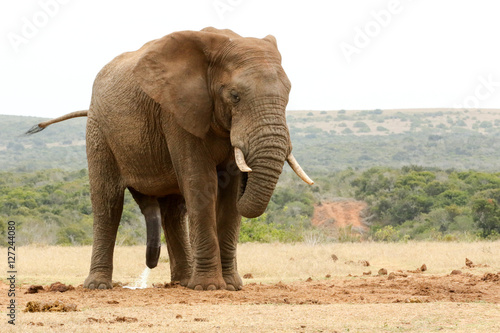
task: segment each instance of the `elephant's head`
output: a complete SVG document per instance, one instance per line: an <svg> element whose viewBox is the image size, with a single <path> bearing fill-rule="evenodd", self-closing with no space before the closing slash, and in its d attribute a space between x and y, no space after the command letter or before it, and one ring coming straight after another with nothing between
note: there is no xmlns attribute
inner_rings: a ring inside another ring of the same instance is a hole
<svg viewBox="0 0 500 333"><path fill-rule="evenodd" d="M237 207L240 214L246 217L255 217L261 215L266 208L286 160L288 161L296 173L309 184L313 183L302 170L291 154L292 147L285 117L285 111L291 86L290 82L281 65L281 58L274 36L268 36L263 39L244 38L231 31L208 28L200 32L188 31L174 33L146 44L134 70L134 74L143 90L166 110L173 113L177 122L187 131L200 138L205 138L210 129L219 135L229 137L235 153L235 159L242 173L242 184Z"/></svg>

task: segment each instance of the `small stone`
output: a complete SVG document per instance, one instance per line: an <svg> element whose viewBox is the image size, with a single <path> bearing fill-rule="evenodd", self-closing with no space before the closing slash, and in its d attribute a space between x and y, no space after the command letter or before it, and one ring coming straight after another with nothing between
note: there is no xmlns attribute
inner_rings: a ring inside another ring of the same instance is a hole
<svg viewBox="0 0 500 333"><path fill-rule="evenodd" d="M123 287L123 283L119 281L112 281L112 284L113 288L117 287L121 287L119 288Z"/></svg>
<svg viewBox="0 0 500 333"><path fill-rule="evenodd" d="M424 272L425 270L426 272L427 268L426 264L424 264L420 267L420 271Z"/></svg>
<svg viewBox="0 0 500 333"><path fill-rule="evenodd" d="M138 320L138 319L134 317L118 316L115 318L115 322L126 322L124 323L137 322Z"/></svg>
<svg viewBox="0 0 500 333"><path fill-rule="evenodd" d="M388 280L392 280L396 278L396 274L393 272L391 272L388 276Z"/></svg>
<svg viewBox="0 0 500 333"><path fill-rule="evenodd" d="M452 270L451 275L459 275L463 273L459 270Z"/></svg>
<svg viewBox="0 0 500 333"><path fill-rule="evenodd" d="M336 262L338 259L338 257L334 254L332 254L331 257L334 262Z"/></svg>
<svg viewBox="0 0 500 333"><path fill-rule="evenodd" d="M378 272L378 275L387 275L388 273L388 272L385 268L381 268Z"/></svg>
<svg viewBox="0 0 500 333"><path fill-rule="evenodd" d="M411 298L405 300L405 303L423 303L423 300L419 298L415 297L411 297Z"/></svg>

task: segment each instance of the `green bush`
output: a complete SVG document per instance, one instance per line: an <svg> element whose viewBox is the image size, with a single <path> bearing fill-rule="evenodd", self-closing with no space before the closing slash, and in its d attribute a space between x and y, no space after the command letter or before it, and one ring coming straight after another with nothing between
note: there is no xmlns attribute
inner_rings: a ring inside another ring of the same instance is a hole
<svg viewBox="0 0 500 333"><path fill-rule="evenodd" d="M478 233L482 238L494 237L495 233L500 233L500 174L471 171L464 172L433 170L414 166L404 167L399 170L379 168L372 168L363 172L350 183L355 189L356 199L368 201L369 206L368 211L373 225L374 239L386 240L395 238L400 239L403 235L407 235L413 239L470 239L472 235Z"/></svg>
<svg viewBox="0 0 500 333"><path fill-rule="evenodd" d="M262 216L252 219L243 218L241 224L239 241L243 243L248 242L261 242L265 243L276 242L298 242L303 240L301 229L297 230L293 225L289 226L283 224L267 223L267 215L263 214Z"/></svg>
<svg viewBox="0 0 500 333"><path fill-rule="evenodd" d="M493 233L500 233L500 213L499 204L497 200L491 199L486 199L480 198L474 200L472 205L473 217L474 221L477 225L482 231L481 236L485 238L489 236Z"/></svg>

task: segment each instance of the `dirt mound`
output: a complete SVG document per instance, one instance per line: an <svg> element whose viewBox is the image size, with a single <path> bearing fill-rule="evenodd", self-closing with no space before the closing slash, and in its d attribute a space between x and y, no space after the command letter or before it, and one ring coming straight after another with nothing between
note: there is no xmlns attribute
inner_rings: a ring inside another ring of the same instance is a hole
<svg viewBox="0 0 500 333"><path fill-rule="evenodd" d="M366 208L367 204L365 202L350 200L345 201L325 202L314 206L314 212L312 220L312 224L316 226L323 226L328 227L332 226L338 228L344 228L350 225L354 228L363 231L367 230L367 228L362 222L361 214L362 210Z"/></svg>
<svg viewBox="0 0 500 333"><path fill-rule="evenodd" d="M68 290L72 290L75 288L71 285L66 285L60 282L56 282L52 284L51 284L48 290L54 292L67 292Z"/></svg>
<svg viewBox="0 0 500 333"><path fill-rule="evenodd" d="M28 290L24 293L30 294L37 293L44 290L43 286L39 285L32 285L28 287Z"/></svg>

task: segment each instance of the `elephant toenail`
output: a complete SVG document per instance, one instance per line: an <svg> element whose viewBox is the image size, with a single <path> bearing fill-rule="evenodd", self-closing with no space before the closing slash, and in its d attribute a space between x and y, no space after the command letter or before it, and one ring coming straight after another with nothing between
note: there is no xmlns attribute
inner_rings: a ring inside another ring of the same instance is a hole
<svg viewBox="0 0 500 333"><path fill-rule="evenodd" d="M208 286L207 289L208 290L217 290L217 287L214 285L212 284Z"/></svg>
<svg viewBox="0 0 500 333"><path fill-rule="evenodd" d="M234 291L236 290L234 286L230 284L229 283L226 287L226 290L230 291Z"/></svg>
<svg viewBox="0 0 500 333"><path fill-rule="evenodd" d="M107 289L107 288L106 284L103 283L99 284L98 290L99 289Z"/></svg>
<svg viewBox="0 0 500 333"><path fill-rule="evenodd" d="M90 285L89 283L88 289L95 289L95 287L93 283L91 283Z"/></svg>
<svg viewBox="0 0 500 333"><path fill-rule="evenodd" d="M202 291L203 289L204 288L200 285L196 285L198 286L195 286L194 290Z"/></svg>

